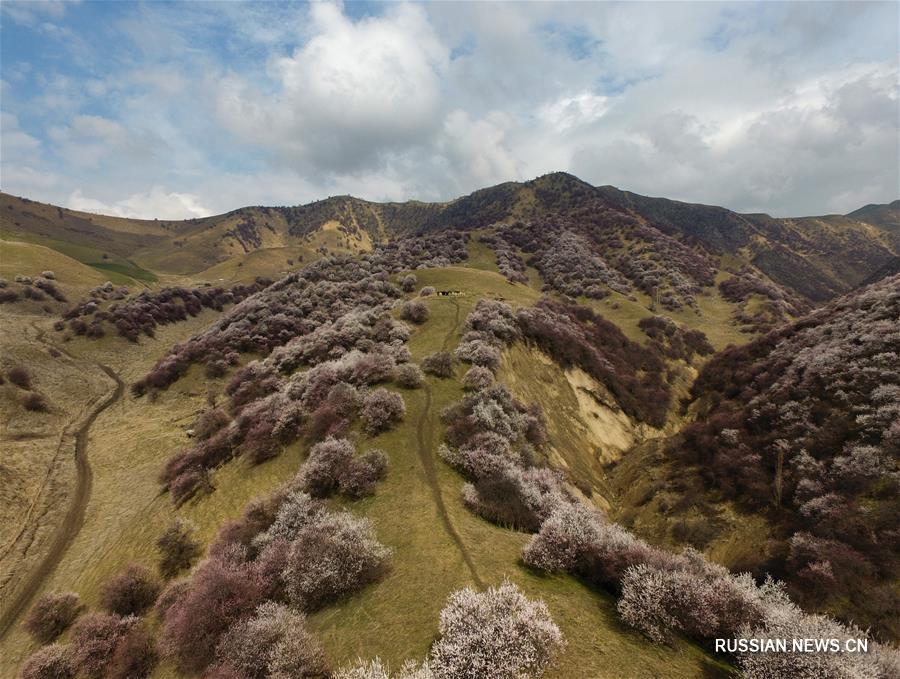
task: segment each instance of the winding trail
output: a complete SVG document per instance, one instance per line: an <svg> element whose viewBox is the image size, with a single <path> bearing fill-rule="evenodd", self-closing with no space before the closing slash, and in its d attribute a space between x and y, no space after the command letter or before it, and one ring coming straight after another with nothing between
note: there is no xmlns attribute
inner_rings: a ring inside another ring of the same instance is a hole
<svg viewBox="0 0 900 679"><path fill-rule="evenodd" d="M483 590L484 584L479 575L472 557L452 522L446 508L437 476L434 455L430 444L433 440L433 416L431 412L433 400L431 386L426 382L423 386L425 393L425 406L417 422L416 430L418 453L439 514L446 532L456 545L478 588ZM461 310L459 305L456 301L452 301L456 309L454 324L445 337L440 350L445 352L459 326Z"/></svg>
<svg viewBox="0 0 900 679"><path fill-rule="evenodd" d="M55 569L82 526L91 492L92 473L87 454L87 447L90 428L100 413L122 398L125 386L124 382L114 370L107 365L97 362L96 366L115 382L115 389L94 407L80 424L75 433L76 484L69 506L61 523L57 526L51 539L49 548L37 566L31 570L0 614L0 639L5 638L14 623L19 617ZM36 326L38 341L53 347L73 359L72 355L44 340L44 331Z"/></svg>

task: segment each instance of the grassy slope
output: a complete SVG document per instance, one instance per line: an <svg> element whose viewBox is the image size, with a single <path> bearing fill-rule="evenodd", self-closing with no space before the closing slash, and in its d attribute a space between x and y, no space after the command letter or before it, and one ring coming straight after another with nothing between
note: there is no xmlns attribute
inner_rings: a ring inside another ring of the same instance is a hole
<svg viewBox="0 0 900 679"><path fill-rule="evenodd" d="M239 459L215 473L216 492L174 511L167 497L159 495L155 475L167 457L188 442L183 432L205 400L207 386L196 369L153 403L128 397L100 415L92 431L89 452L95 478L84 526L45 589L74 589L92 606L97 606L100 584L129 561L154 564L153 540L176 513L196 521L203 539L208 541L225 519L237 515L250 499L271 491L296 471L304 453L296 444L275 460L253 468ZM471 575L438 516L415 443L415 427L426 403L424 390L405 392L408 410L404 425L359 446L381 446L392 460L389 474L374 497L352 505L352 510L372 517L381 540L395 550L393 574L349 601L311 616L310 623L322 639L335 665L353 660L358 655L380 655L395 664L406 657L421 657L436 633L439 611L451 590L471 583ZM492 526L464 510L458 496L462 480L438 460L434 467L449 517L472 557L481 580L491 584L510 577L531 595L544 598L570 642L556 677L693 677L710 670L712 661L688 644L675 649L654 647L619 623L612 598L592 591L570 577L542 577L519 566L518 558L527 536ZM433 318L414 333L410 346L415 358L457 341L456 325L481 296L503 296L515 303L533 303L538 293L523 286L512 286L495 273L456 268L416 272L422 285L465 290L465 296L429 299ZM69 345L74 354L83 352L114 367L127 382L141 375L167 346L208 323L212 316L209 311L189 322L159 329L157 340L142 339L142 346L128 345L112 336L95 343L74 342ZM433 401L425 419L429 450L433 456L440 437L439 411L462 396L456 381L431 381ZM0 647L0 675L8 676L34 646L18 629ZM172 667L164 664L155 672L155 677L176 677Z"/></svg>
<svg viewBox="0 0 900 679"><path fill-rule="evenodd" d="M66 241L29 233L18 233L11 236L4 234L0 242L5 250L8 243L14 240L30 243L49 249L82 263L92 268L102 277L101 281L109 280L118 285L140 285L144 283L152 283L158 280L156 274L140 266L123 256L112 254L104 250L80 243Z"/></svg>
<svg viewBox="0 0 900 679"><path fill-rule="evenodd" d="M45 270L51 270L55 273L58 285L71 297L84 294L91 288L101 284L107 279L102 273L65 254L45 246L27 242L7 240L0 240L0 276L12 283L16 275L22 274L35 278Z"/></svg>

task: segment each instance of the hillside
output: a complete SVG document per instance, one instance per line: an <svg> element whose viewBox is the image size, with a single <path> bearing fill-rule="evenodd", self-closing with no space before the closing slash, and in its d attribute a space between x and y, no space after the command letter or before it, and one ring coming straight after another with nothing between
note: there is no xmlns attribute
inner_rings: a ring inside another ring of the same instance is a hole
<svg viewBox="0 0 900 679"><path fill-rule="evenodd" d="M0 564L0 675L45 665L71 673L162 678L302 676L367 677L645 677L784 676L776 656L715 652L715 638L816 636L873 638L871 654L792 654L798 676L892 676L896 641L896 402L900 279L886 274L899 253L892 235L852 217L773 218L637 195L556 173L529 182L500 184L444 204L377 204L341 196L294 208L254 207L187 222L125 220L78 213L3 195L0 390L5 456L0 459L5 525Z"/></svg>
<svg viewBox="0 0 900 679"><path fill-rule="evenodd" d="M155 274L202 275L204 271L230 260L239 262L255 251L287 249L299 255L324 247L337 251L365 252L375 244L411 234L448 229L472 230L502 223L589 212L594 222L634 221L691 247L699 247L712 256L739 255L776 282L816 303L850 290L886 264L899 249L896 237L850 214L845 218L774 219L765 215L743 215L721 208L646 197L609 187L594 187L566 173L554 173L524 183L510 182L481 190L447 203L374 203L347 196L338 196L296 207L246 207L221 215L184 221L136 220L89 215L0 193L0 233L4 239L25 240L54 248L91 266L142 281ZM883 213L866 207L866 214Z"/></svg>
<svg viewBox="0 0 900 679"><path fill-rule="evenodd" d="M870 204L856 210L845 216L874 225L886 231L896 234L900 233L900 200L896 200L888 204Z"/></svg>

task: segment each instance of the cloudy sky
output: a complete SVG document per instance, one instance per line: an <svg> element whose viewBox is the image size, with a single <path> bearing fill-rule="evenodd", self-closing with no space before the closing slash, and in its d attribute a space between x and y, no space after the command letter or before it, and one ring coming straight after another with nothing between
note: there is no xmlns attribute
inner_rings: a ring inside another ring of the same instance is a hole
<svg viewBox="0 0 900 679"><path fill-rule="evenodd" d="M887 202L900 196L899 3L543 3L317 4L243 3L4 2L0 5L2 73L0 185L4 191L79 209L131 216L173 218L212 214L249 204L286 205L347 193L374 200L447 199L493 184L565 169L594 184L610 184L640 193L786 216L850 211L869 202Z"/></svg>

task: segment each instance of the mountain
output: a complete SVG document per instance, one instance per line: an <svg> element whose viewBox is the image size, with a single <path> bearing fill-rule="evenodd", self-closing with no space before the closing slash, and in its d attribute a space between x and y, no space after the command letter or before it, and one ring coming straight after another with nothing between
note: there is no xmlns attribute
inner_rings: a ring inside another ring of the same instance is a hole
<svg viewBox="0 0 900 679"><path fill-rule="evenodd" d="M247 207L222 215L183 221L132 220L87 214L3 195L0 202L0 663L1 676L87 675L212 676L526 676L569 677L891 676L896 628L897 399L900 314L897 237L850 215L783 219L644 196L554 173L526 182L508 182L444 203L374 203L343 195L296 207ZM791 654L788 669L781 654L721 653L715 638L870 638L871 654Z"/></svg>
<svg viewBox="0 0 900 679"><path fill-rule="evenodd" d="M594 187L566 173L554 173L523 183L511 182L480 190L447 203L374 203L343 195L296 207L248 207L213 217L180 221L133 220L90 215L0 194L0 228L7 238L37 242L76 256L79 261L140 278L142 269L170 274L202 276L211 267L233 260L225 269L233 276L235 266L256 251L282 251L286 256L276 259L281 266L290 255L303 256L323 246L335 251L360 252L370 250L373 244L412 234L445 229L478 230L495 224L589 211L592 219L601 218L610 223L634 220L690 247L699 246L712 256L739 255L777 283L812 301L820 302L852 289L888 263L898 250L898 239L853 216L778 219L763 215L744 215L721 208L641 196L611 187ZM871 206L856 212L880 213Z"/></svg>
<svg viewBox="0 0 900 679"><path fill-rule="evenodd" d="M869 204L855 211L848 214L847 217L874 225L884 230L894 234L900 234L900 200L896 200L888 204Z"/></svg>

